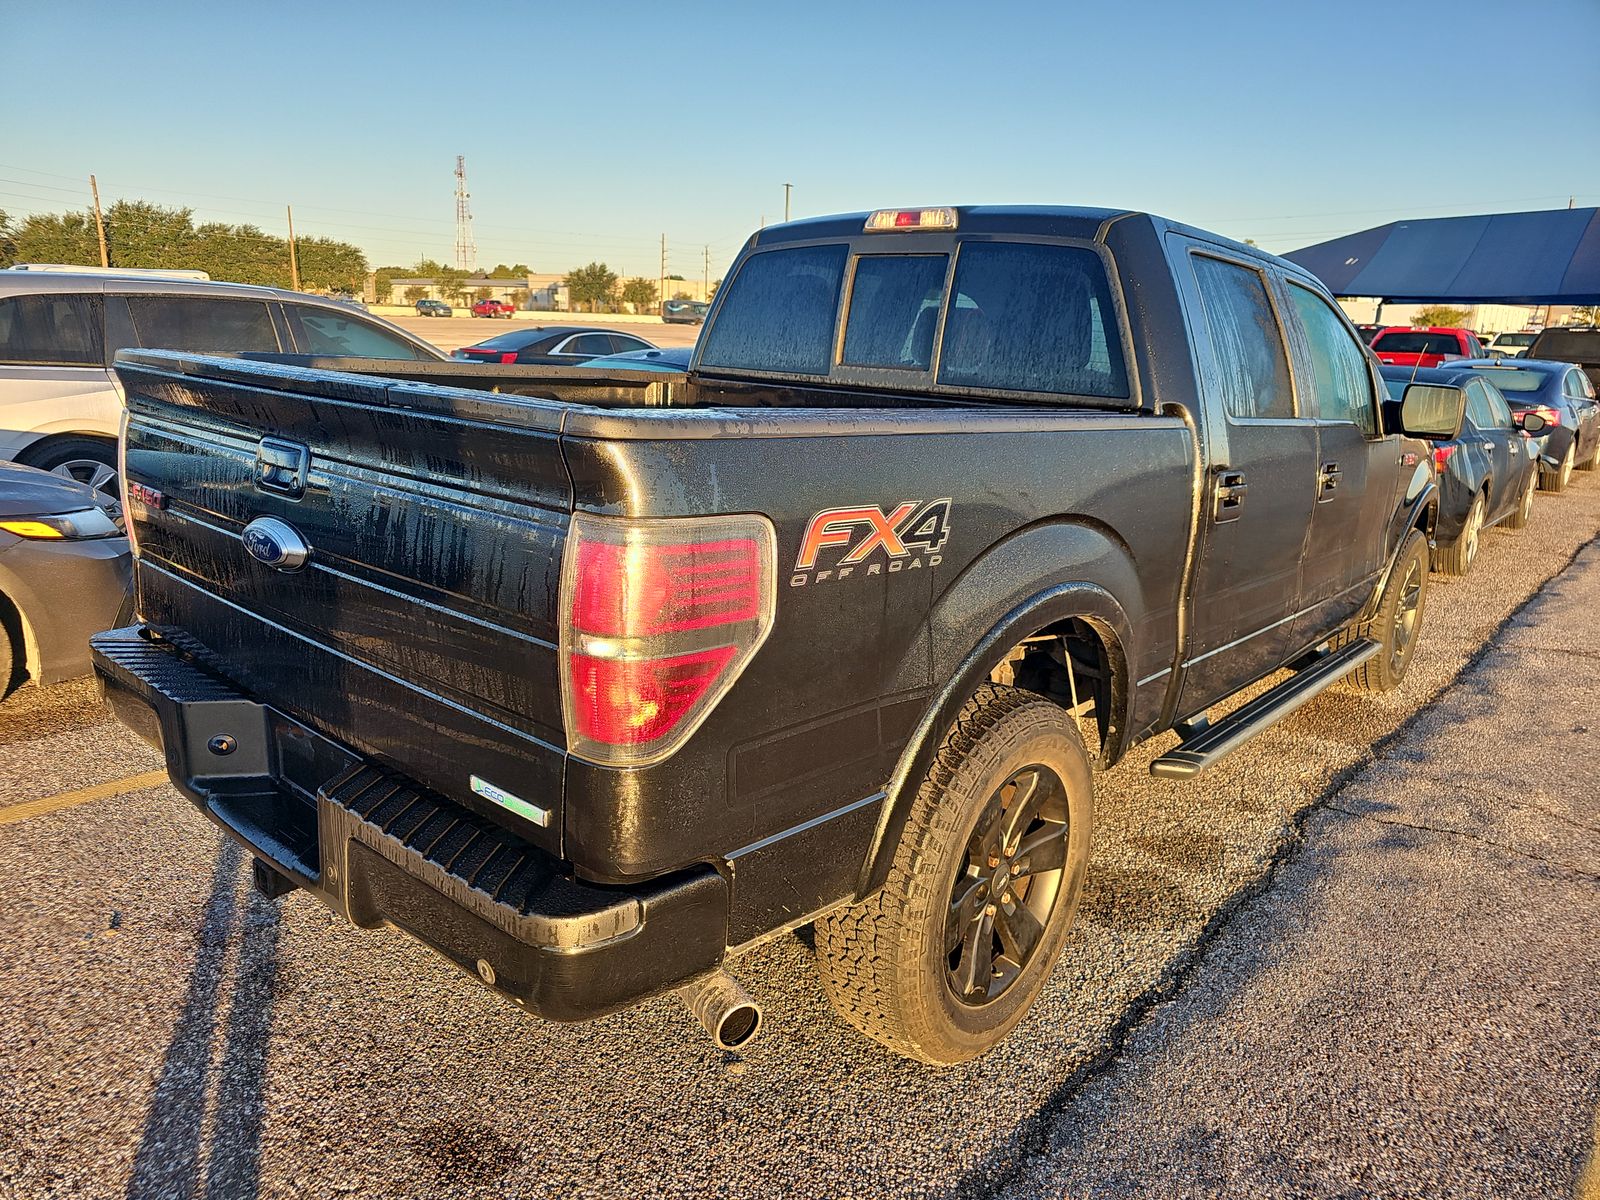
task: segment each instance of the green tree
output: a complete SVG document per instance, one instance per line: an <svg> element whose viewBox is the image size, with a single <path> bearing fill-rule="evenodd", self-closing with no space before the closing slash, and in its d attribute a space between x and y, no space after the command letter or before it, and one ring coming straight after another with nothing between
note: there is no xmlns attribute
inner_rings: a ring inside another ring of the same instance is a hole
<svg viewBox="0 0 1600 1200"><path fill-rule="evenodd" d="M485 286L475 290L472 297L477 301L487 301L493 298L494 292L492 288Z"/></svg>
<svg viewBox="0 0 1600 1200"><path fill-rule="evenodd" d="M644 313L651 310L656 306L658 298L658 286L655 281L641 278L629 279L621 288L621 300L633 306L636 313Z"/></svg>
<svg viewBox="0 0 1600 1200"><path fill-rule="evenodd" d="M688 291L678 290L673 293L671 299L677 301L686 301L694 299Z"/></svg>
<svg viewBox="0 0 1600 1200"><path fill-rule="evenodd" d="M13 235L13 252L17 262L49 262L79 265L99 265L98 245L92 214L83 212L69 212L62 214L34 214L25 218Z"/></svg>
<svg viewBox="0 0 1600 1200"><path fill-rule="evenodd" d="M404 298L408 303L413 304L428 297L428 288L421 286L408 286L404 292Z"/></svg>
<svg viewBox="0 0 1600 1200"><path fill-rule="evenodd" d="M1417 327L1462 327L1468 316L1468 309L1441 304L1432 304L1424 307L1415 314L1411 323Z"/></svg>
<svg viewBox="0 0 1600 1200"><path fill-rule="evenodd" d="M391 302L393 294L393 279L410 276L412 272L410 268L394 266L378 267L373 273L376 303L383 304Z"/></svg>
<svg viewBox="0 0 1600 1200"><path fill-rule="evenodd" d="M527 288L513 290L510 295L510 299L514 306L520 309L526 305L531 297L531 293Z"/></svg>
<svg viewBox="0 0 1600 1200"><path fill-rule="evenodd" d="M1573 323L1594 325L1597 321L1597 315L1600 315L1600 306L1580 306L1573 309L1570 318ZM0 213L0 239L3 239L3 213Z"/></svg>
<svg viewBox="0 0 1600 1200"><path fill-rule="evenodd" d="M7 268L15 262L15 239L9 216L4 210L0 210L0 269Z"/></svg>
<svg viewBox="0 0 1600 1200"><path fill-rule="evenodd" d="M498 265L488 274L488 278L503 279L525 278L532 270L525 264L519 263L508 267L503 263Z"/></svg>
<svg viewBox="0 0 1600 1200"><path fill-rule="evenodd" d="M568 273L563 281L575 306L588 305L587 311L593 312L600 311L601 306L614 303L618 285L618 276L603 263L592 262L586 266Z"/></svg>
<svg viewBox="0 0 1600 1200"><path fill-rule="evenodd" d="M468 273L457 268L441 266L430 274L440 294L446 301L461 303L466 294L464 283Z"/></svg>
<svg viewBox="0 0 1600 1200"><path fill-rule="evenodd" d="M715 297L723 281L720 278L711 282L706 299L710 300Z"/></svg>

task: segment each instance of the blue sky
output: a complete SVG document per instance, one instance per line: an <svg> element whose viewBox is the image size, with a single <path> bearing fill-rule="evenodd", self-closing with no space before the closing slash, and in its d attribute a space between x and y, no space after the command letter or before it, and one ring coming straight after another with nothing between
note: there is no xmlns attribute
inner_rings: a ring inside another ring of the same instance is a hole
<svg viewBox="0 0 1600 1200"><path fill-rule="evenodd" d="M480 263L522 261L555 272L599 258L625 273L655 275L665 232L671 272L698 277L707 245L715 278L757 224L782 219L783 183L793 182L795 216L914 203L1028 202L1128 206L1155 211L1282 251L1404 217L1600 204L1600 0L1430 3L1219 0L1187 3L790 3L423 4L403 3L52 3L0 0L0 207L15 215L86 205L89 172L96 172L106 203L121 196L195 208L197 218L256 223L281 233L284 203L294 203L297 231L358 242L375 265L452 257L454 156L466 154Z"/></svg>

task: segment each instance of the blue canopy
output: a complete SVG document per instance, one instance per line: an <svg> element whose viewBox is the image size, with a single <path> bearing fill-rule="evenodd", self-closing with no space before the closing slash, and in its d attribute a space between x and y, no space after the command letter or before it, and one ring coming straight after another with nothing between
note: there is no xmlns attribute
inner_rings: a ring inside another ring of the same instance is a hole
<svg viewBox="0 0 1600 1200"><path fill-rule="evenodd" d="M1285 256L1316 274L1336 296L1374 297L1393 302L1469 301L1490 303L1583 305L1600 303L1600 207L1400 221L1291 252Z"/></svg>

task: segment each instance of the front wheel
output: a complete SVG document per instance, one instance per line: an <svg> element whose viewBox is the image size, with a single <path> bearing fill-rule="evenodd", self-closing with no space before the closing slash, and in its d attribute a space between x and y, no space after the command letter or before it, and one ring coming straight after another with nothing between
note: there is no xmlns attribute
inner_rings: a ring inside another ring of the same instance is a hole
<svg viewBox="0 0 1600 1200"><path fill-rule="evenodd" d="M1406 537L1380 598L1375 615L1336 640L1335 645L1343 644L1354 638L1367 638L1378 642L1381 650L1348 677L1355 688L1369 692L1386 692L1396 689L1403 681L1413 655L1425 608L1429 564L1427 537L1419 530L1413 529Z"/></svg>
<svg viewBox="0 0 1600 1200"><path fill-rule="evenodd" d="M858 1028L895 1052L935 1064L951 1064L977 1057L995 1046L1021 1021L1044 986L1070 927L1086 873L1093 813L1091 771L1079 734L1061 706L1021 689L986 684L963 708L916 796L885 887L872 897L816 921L817 961L825 990L837 1011Z"/></svg>

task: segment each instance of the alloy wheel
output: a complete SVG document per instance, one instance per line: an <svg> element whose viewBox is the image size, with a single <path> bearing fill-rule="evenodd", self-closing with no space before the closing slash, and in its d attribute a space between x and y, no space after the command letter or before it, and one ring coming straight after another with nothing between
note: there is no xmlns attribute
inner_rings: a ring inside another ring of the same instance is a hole
<svg viewBox="0 0 1600 1200"><path fill-rule="evenodd" d="M97 460L84 458L68 460L53 467L51 473L87 484L95 490L115 500L119 495L118 475L116 469Z"/></svg>
<svg viewBox="0 0 1600 1200"><path fill-rule="evenodd" d="M1469 565L1475 560L1479 547L1484 511L1484 502L1481 494L1474 499L1467 517L1462 537L1465 550L1465 564Z"/></svg>
<svg viewBox="0 0 1600 1200"><path fill-rule="evenodd" d="M1403 581L1394 620L1394 635L1392 641L1391 666L1397 669L1405 661L1414 639L1419 619L1424 575L1426 568L1424 561L1414 560L1410 565Z"/></svg>
<svg viewBox="0 0 1600 1200"><path fill-rule="evenodd" d="M1063 889L1068 843L1068 799L1064 783L1051 767L1031 763L1017 770L991 794L969 839L964 860L953 886L945 925L946 979L951 992L963 1005L979 1006L994 1002L1012 986L1035 955Z"/></svg>

